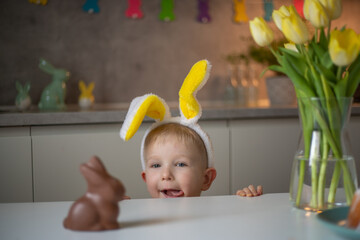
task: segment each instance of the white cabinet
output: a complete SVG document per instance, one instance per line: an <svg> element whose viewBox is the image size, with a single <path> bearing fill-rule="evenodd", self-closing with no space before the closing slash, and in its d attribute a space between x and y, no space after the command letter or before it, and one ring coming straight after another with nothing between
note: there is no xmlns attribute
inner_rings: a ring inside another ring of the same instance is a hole
<svg viewBox="0 0 360 240"><path fill-rule="evenodd" d="M33 201L32 174L31 144L30 127L10 127L8 128L0 128L0 203L11 202L29 202Z"/></svg>
<svg viewBox="0 0 360 240"><path fill-rule="evenodd" d="M127 195L133 198L145 198L149 197L146 186L141 177L140 148L141 139L145 131L151 123L143 123L139 130L129 142L123 142L118 135L121 124L66 125L26 127L12 127L0 128L0 202L55 201L74 200L81 196L86 190L86 183L79 170L80 164L86 162L93 155L99 156L103 161L110 174L120 179L127 188ZM279 118L275 119L249 119L233 120L201 121L200 124L209 135L213 143L217 176L211 188L202 195L222 195L233 194L239 189L251 184L264 186L265 193L278 192L288 192L291 167L300 132L299 122L297 118ZM360 139L360 117L351 117L349 127L349 134L357 167L357 173L360 177L360 148L356 147Z"/></svg>
<svg viewBox="0 0 360 240"><path fill-rule="evenodd" d="M102 160L110 174L118 178L123 182L127 189L127 194L134 198L146 197L146 188L141 178L140 150L139 150L142 128L134 137L130 142L124 143L119 136L120 124L102 124L98 125L47 126L32 128L33 148L34 176L34 201L53 201L74 200L81 196L86 190L86 182L79 170L80 164L88 161L92 155L97 155Z"/></svg>
<svg viewBox="0 0 360 240"><path fill-rule="evenodd" d="M354 116L350 118L348 131L351 145L352 147L353 157L354 155L357 171L358 182L360 183L360 147L359 148L360 138L360 117L354 117ZM359 188L360 186L360 184L359 183Z"/></svg>
<svg viewBox="0 0 360 240"><path fill-rule="evenodd" d="M34 201L53 201L74 200L81 196L86 190L86 183L83 177L79 171L80 164L87 161L92 155L96 155L100 157L104 163L110 174L120 179L124 184L127 190L126 194L133 198L144 198L149 197L146 186L141 177L140 148L141 139L145 131L150 125L150 123L145 123L140 128L133 138L127 142L123 142L119 136L120 124L81 125L63 126L54 126L32 127L34 182ZM215 165L218 171L218 176L210 190L203 195L223 195L229 193L229 135L225 120L216 122L203 122L202 126L214 140L214 145L216 162Z"/></svg>
<svg viewBox="0 0 360 240"><path fill-rule="evenodd" d="M288 192L291 168L294 154L297 144L300 131L298 119L262 119L242 120L230 121L231 143L231 185L232 193L235 193L237 189L245 187L250 184L259 185L263 185L265 193L282 192Z"/></svg>
<svg viewBox="0 0 360 240"><path fill-rule="evenodd" d="M226 195L230 194L230 154L229 150L230 142L230 134L228 126L226 121L204 121L200 123L201 127L208 133L211 139L213 144L214 150L215 167L217 171L217 176L212 185L210 189L202 194L203 196L220 195Z"/></svg>

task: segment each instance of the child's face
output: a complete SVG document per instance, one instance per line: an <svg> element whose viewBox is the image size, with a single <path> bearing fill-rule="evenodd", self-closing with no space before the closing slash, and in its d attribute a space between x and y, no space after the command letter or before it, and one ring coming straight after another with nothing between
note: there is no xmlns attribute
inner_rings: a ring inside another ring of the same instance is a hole
<svg viewBox="0 0 360 240"><path fill-rule="evenodd" d="M206 169L206 163L199 151L194 144L186 144L173 135L164 137L160 137L154 142L147 147L145 154L146 167L144 172L142 172L142 176L147 185L148 190L153 198L164 198L183 197L200 196L201 192L208 189L216 175L215 169L211 168ZM213 178L209 175L209 171L215 172Z"/></svg>

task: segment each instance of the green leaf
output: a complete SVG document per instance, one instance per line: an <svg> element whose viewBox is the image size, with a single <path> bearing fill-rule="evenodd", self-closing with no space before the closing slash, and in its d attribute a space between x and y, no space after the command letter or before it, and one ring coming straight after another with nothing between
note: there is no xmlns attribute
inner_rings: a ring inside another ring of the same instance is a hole
<svg viewBox="0 0 360 240"><path fill-rule="evenodd" d="M346 73L344 78L339 81L334 87L334 91L337 98L344 97L346 97L348 79L349 74L347 73Z"/></svg>
<svg viewBox="0 0 360 240"><path fill-rule="evenodd" d="M353 96L360 82L360 53L357 58L355 60L351 65L348 70L349 74L346 95L350 97Z"/></svg>
<svg viewBox="0 0 360 240"><path fill-rule="evenodd" d="M307 70L308 70L307 74L307 78L310 80L310 84L312 84L318 97L324 97L324 94L321 82L321 72L317 71L315 67L317 64L315 61L310 58L306 59L308 60Z"/></svg>
<svg viewBox="0 0 360 240"><path fill-rule="evenodd" d="M312 88L307 83L305 78L295 70L294 65L296 65L287 58L284 58L283 64L283 68L285 69L287 75L291 80L293 83L296 89L307 97L314 97L316 96Z"/></svg>
<svg viewBox="0 0 360 240"><path fill-rule="evenodd" d="M279 52L280 50L283 54L287 54L291 55L296 58L301 59L304 61L305 60L303 56L303 55L300 54L300 53L293 50L288 49L284 48L280 47L282 48L279 48Z"/></svg>
<svg viewBox="0 0 360 240"><path fill-rule="evenodd" d="M307 81L308 84L312 84L313 82L313 80L310 73L310 71L307 67L307 69L305 69L304 76Z"/></svg>
<svg viewBox="0 0 360 240"><path fill-rule="evenodd" d="M324 75L324 76L328 82L329 80L330 82L331 83L336 84L337 82L338 81L334 72L320 64L318 64L314 63L315 68L319 74Z"/></svg>
<svg viewBox="0 0 360 240"><path fill-rule="evenodd" d="M327 51L328 49L328 42L329 42L325 33L325 32L324 28L322 28L320 33L320 37L319 42L320 46Z"/></svg>
<svg viewBox="0 0 360 240"><path fill-rule="evenodd" d="M360 65L360 53L351 65L350 65L349 70L350 74L356 67L357 69Z"/></svg>
<svg viewBox="0 0 360 240"><path fill-rule="evenodd" d="M330 55L328 51L326 51L322 56L320 59L321 64L327 68L328 69L332 68L334 64L333 63L331 59Z"/></svg>
<svg viewBox="0 0 360 240"><path fill-rule="evenodd" d="M282 67L278 65L273 65L266 67L260 74L260 78L263 77L264 74L269 70L275 71L278 72L285 74L286 74L286 73Z"/></svg>
<svg viewBox="0 0 360 240"><path fill-rule="evenodd" d="M314 65L311 65L310 68L311 69L310 74L313 81L313 84L318 97L325 97L324 90L321 83L321 74L317 74L319 73L314 69L315 62Z"/></svg>
<svg viewBox="0 0 360 240"><path fill-rule="evenodd" d="M327 49L321 48L323 47L318 44L314 42L311 42L310 45L311 47L314 51L319 59L325 54L326 50Z"/></svg>
<svg viewBox="0 0 360 240"><path fill-rule="evenodd" d="M288 52L284 52L283 58L285 59L289 62L291 62L294 69L299 75L303 75L307 68L308 68L306 64L305 59L296 57L292 54L288 54Z"/></svg>
<svg viewBox="0 0 360 240"><path fill-rule="evenodd" d="M278 65L272 65L266 68L266 69L278 72L285 74L286 74L284 68Z"/></svg>
<svg viewBox="0 0 360 240"><path fill-rule="evenodd" d="M321 75L321 81L324 92L324 97L328 99L330 99L334 98L334 96L333 92L332 92L327 80L325 76L323 75Z"/></svg>
<svg viewBox="0 0 360 240"><path fill-rule="evenodd" d="M315 42L311 42L311 49L313 49L315 54L316 54L316 58L318 59L321 64L327 68L331 68L333 65L333 63L330 57L330 55L328 51L328 48L320 45ZM313 55L312 57L314 57Z"/></svg>

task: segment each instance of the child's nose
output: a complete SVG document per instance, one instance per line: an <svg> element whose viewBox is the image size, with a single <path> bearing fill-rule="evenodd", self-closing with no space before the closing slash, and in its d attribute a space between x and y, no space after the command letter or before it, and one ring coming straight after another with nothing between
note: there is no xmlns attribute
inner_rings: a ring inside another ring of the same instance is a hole
<svg viewBox="0 0 360 240"><path fill-rule="evenodd" d="M170 168L169 167L165 167L163 170L162 175L162 180L166 181L173 180L173 176Z"/></svg>

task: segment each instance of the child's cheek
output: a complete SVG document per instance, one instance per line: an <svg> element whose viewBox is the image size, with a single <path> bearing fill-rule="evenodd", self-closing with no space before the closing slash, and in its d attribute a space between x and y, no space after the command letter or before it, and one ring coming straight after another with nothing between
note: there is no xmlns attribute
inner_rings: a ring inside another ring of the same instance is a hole
<svg viewBox="0 0 360 240"><path fill-rule="evenodd" d="M188 189L190 189L197 186L198 184L198 178L195 176L198 176L197 173L189 171L185 172L184 171L181 175L181 181L182 185Z"/></svg>

